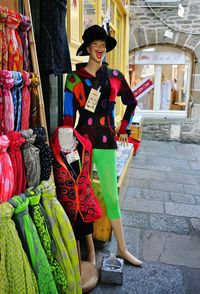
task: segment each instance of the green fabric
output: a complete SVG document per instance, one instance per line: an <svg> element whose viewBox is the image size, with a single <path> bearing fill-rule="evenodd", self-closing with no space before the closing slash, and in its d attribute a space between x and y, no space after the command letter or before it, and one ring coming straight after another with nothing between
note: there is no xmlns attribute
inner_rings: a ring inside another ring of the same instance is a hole
<svg viewBox="0 0 200 294"><path fill-rule="evenodd" d="M48 182L44 181L40 184L43 184L42 195L42 204L49 218L52 228L52 233L56 248L56 256L65 273L67 279L68 285L68 293L72 293L77 294L82 293L80 278L79 263L76 242L71 224L63 208L56 198L55 195L55 186L52 182L48 188L46 183Z"/></svg>
<svg viewBox="0 0 200 294"><path fill-rule="evenodd" d="M25 248L27 249L31 264L37 280L40 294L56 294L58 293L51 271L47 258L38 236L37 231L33 222L28 212L28 206L29 202L28 198L18 196L14 196L12 199L12 203L16 206L15 210L15 221L17 225L18 232L24 240L23 241Z"/></svg>
<svg viewBox="0 0 200 294"><path fill-rule="evenodd" d="M68 87L70 91L73 91L73 89L80 81L81 83L81 79L74 73L71 73L67 75L66 86L67 87ZM73 82L70 80L73 79Z"/></svg>
<svg viewBox="0 0 200 294"><path fill-rule="evenodd" d="M108 149L93 149L92 154L92 164L96 166L99 178L102 191L102 193L106 208L106 213L109 219L116 219L121 217L121 211L120 213L118 194L117 184L116 163L116 150Z"/></svg>
<svg viewBox="0 0 200 294"><path fill-rule="evenodd" d="M53 257L51 245L52 242L43 213L39 203L40 201L41 193L39 193L35 195L29 195L29 212L36 227L40 240L45 252L50 265L51 269L57 288L59 294L62 294L67 293L67 283L64 271L54 256Z"/></svg>
<svg viewBox="0 0 200 294"><path fill-rule="evenodd" d="M0 205L0 294L35 294L39 293L36 279L34 274L32 270L25 252L24 251L20 240L14 223L11 219L14 209L10 204L5 202Z"/></svg>

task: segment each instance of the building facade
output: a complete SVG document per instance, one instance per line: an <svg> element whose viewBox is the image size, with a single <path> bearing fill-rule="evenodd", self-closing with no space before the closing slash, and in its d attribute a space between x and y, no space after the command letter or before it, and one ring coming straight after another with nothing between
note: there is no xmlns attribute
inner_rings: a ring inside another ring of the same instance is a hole
<svg viewBox="0 0 200 294"><path fill-rule="evenodd" d="M162 1L152 0L132 0L130 3L130 16L129 65L130 80L133 90L141 90L141 95L139 95L137 113L142 113L144 118L143 135L144 138L159 140L177 140L182 142L195 143L200 143L200 39L200 4L198 0L167 0ZM148 87L149 80L153 83L153 87Z"/></svg>

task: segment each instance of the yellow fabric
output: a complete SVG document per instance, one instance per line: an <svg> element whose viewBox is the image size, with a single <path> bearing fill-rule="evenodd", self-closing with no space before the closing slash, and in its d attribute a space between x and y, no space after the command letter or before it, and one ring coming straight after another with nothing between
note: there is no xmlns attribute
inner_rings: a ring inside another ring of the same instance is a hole
<svg viewBox="0 0 200 294"><path fill-rule="evenodd" d="M41 186L42 192L42 196L41 200L44 208L50 221L52 228L52 233L56 248L56 257L63 269L65 273L68 284L68 293L78 294L82 293L80 277L79 264L76 242L71 224L63 208L56 198L55 195L55 186L53 183L48 186L46 181L42 181Z"/></svg>
<svg viewBox="0 0 200 294"><path fill-rule="evenodd" d="M29 263L27 256L23 249L14 223L11 219L14 212L13 206L6 202L1 204L0 205L0 294L14 294L18 293L23 294L35 294L39 293L36 279L34 274Z"/></svg>

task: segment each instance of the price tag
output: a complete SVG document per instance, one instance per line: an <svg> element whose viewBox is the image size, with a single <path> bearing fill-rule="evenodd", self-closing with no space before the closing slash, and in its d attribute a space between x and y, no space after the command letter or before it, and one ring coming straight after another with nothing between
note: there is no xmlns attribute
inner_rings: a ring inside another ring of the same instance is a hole
<svg viewBox="0 0 200 294"><path fill-rule="evenodd" d="M91 89L91 90L86 103L85 108L87 110L94 113L100 97L101 94L102 93L94 89Z"/></svg>
<svg viewBox="0 0 200 294"><path fill-rule="evenodd" d="M80 158L79 154L77 150L75 150L67 154L66 155L67 162L70 164L75 161L80 160Z"/></svg>

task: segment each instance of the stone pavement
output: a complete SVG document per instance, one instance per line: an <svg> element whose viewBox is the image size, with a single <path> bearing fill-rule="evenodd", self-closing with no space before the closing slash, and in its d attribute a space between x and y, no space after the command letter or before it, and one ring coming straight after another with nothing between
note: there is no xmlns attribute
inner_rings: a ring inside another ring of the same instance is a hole
<svg viewBox="0 0 200 294"><path fill-rule="evenodd" d="M99 283L90 293L95 294L126 294L200 294L200 145L188 144L184 144L173 142L160 142L147 140L143 140L140 148L136 156L134 156L130 172L129 184L123 204L122 212L125 236L127 246L132 253L144 261L143 267L139 268L126 264L124 265L124 281L122 286L116 286ZM101 257L111 252L116 253L116 245L115 238L112 236L112 241L97 248L97 259L100 265Z"/></svg>

